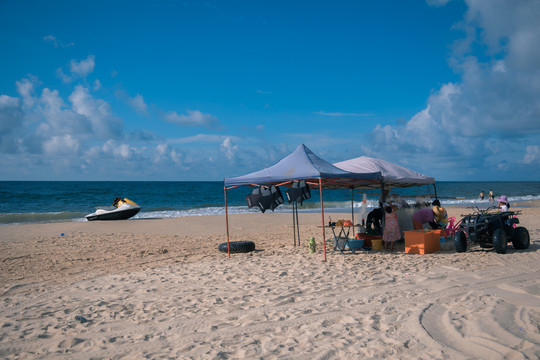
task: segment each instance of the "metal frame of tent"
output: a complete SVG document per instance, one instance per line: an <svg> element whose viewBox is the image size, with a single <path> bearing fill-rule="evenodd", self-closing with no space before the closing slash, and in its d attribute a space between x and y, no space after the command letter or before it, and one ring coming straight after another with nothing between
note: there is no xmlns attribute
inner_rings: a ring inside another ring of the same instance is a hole
<svg viewBox="0 0 540 360"><path fill-rule="evenodd" d="M352 193L353 189L358 188L372 187L373 188L383 186L380 178L374 179L362 179L360 174L356 174L358 178L325 178L321 177L315 178L289 180L278 182L268 182L257 184L247 184L228 186L230 187L224 186L225 209L227 241L228 247L228 256L230 259L230 249L229 245L230 241L228 211L227 190L243 186L257 187L262 185L265 186L289 186L293 183L302 180L304 180L309 187L319 189L321 208L322 239L323 245L324 261L327 261L326 250L326 244L325 221L324 209L323 188L328 189L351 189L351 208L354 223L354 214Z"/></svg>
<svg viewBox="0 0 540 360"><path fill-rule="evenodd" d="M382 176L380 172L375 172L355 173L340 169L316 155L308 148L304 144L300 144L295 151L271 166L255 172L238 177L228 178L224 178L224 185L225 207L228 255L230 258L230 241L227 196L227 190L240 186L250 186L254 187L261 186L291 186L292 183L303 180L311 187L318 187L320 194L324 259L326 262L326 237L324 223L324 211L323 188L333 189L346 188L352 189L364 186L371 186L381 183Z"/></svg>
<svg viewBox="0 0 540 360"><path fill-rule="evenodd" d="M310 187L319 188L320 196L324 258L326 262L326 238L325 231L323 189L351 189L351 206L352 220L354 226L354 189L381 189L382 199L384 201L386 187L399 188L427 185L433 185L436 199L437 193L434 178L426 176L396 164L390 163L381 159L363 157L352 159L338 163L331 164L315 155L302 143L295 151L272 166L256 172L239 177L226 179L224 188L225 198L225 207L227 238L228 246L230 241L227 202L227 190L241 186L289 186L294 182L304 180ZM354 163L362 159L373 164ZM350 163L350 167L341 167ZM230 258L230 249L227 254Z"/></svg>

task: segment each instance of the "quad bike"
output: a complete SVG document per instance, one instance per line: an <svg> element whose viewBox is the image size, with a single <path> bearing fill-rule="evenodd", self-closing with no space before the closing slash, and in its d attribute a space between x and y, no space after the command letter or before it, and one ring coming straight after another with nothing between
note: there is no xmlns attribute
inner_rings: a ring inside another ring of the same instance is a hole
<svg viewBox="0 0 540 360"><path fill-rule="evenodd" d="M504 255L507 251L508 242L512 242L514 249L527 249L530 244L530 239L528 231L525 227L518 227L519 219L515 216L520 214L520 211L507 211L501 212L492 207L482 210L476 207L472 214L464 215L454 235L454 247L457 252L466 252L468 245L478 244L483 248L494 248L495 252Z"/></svg>

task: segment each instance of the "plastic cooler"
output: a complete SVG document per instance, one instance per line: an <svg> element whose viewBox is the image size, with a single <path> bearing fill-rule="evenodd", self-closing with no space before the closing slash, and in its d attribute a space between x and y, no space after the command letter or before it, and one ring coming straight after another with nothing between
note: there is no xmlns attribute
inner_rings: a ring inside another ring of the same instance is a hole
<svg viewBox="0 0 540 360"><path fill-rule="evenodd" d="M405 239L405 252L411 254L426 254L433 253L440 250L440 233L438 234L432 231L427 232L421 231L404 231Z"/></svg>

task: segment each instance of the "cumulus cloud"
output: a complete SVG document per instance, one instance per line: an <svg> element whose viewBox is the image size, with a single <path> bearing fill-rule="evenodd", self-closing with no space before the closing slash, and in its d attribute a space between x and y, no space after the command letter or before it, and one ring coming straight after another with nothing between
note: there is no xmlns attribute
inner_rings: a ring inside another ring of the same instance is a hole
<svg viewBox="0 0 540 360"><path fill-rule="evenodd" d="M43 147L45 154L50 155L73 155L78 153L80 148L80 143L78 139L69 134L59 136L53 136L45 140Z"/></svg>
<svg viewBox="0 0 540 360"><path fill-rule="evenodd" d="M23 112L21 102L18 98L10 97L6 95L0 95L0 152L7 153L15 153L18 147L17 140L13 135L23 127Z"/></svg>
<svg viewBox="0 0 540 360"><path fill-rule="evenodd" d="M95 55L89 55L86 59L77 61L78 60L71 60L70 65L70 70L72 74L81 78L85 78L94 71L95 61Z"/></svg>
<svg viewBox="0 0 540 360"><path fill-rule="evenodd" d="M483 165L495 162L500 170L511 169L518 151L508 144L513 138L525 145L540 133L540 48L537 43L540 38L540 2L503 0L492 2L469 0L467 13L458 27L464 30L465 37L454 44L450 64L461 76L461 81L444 84L429 97L425 108L401 126L377 126L370 135L373 147L365 147L374 153L390 155L398 150L405 159L423 154L435 167L437 162L445 162L450 156L458 159L467 166L476 166L481 160ZM527 153L523 158L525 163L536 158L535 146L527 148ZM499 139L504 139L504 150L492 144Z"/></svg>
<svg viewBox="0 0 540 360"><path fill-rule="evenodd" d="M526 149L526 153L523 158L522 162L526 164L531 164L540 165L540 148L537 144L533 146L527 146Z"/></svg>
<svg viewBox="0 0 540 360"><path fill-rule="evenodd" d="M239 138L234 136L215 135L207 134L198 134L193 136L181 138L168 139L168 142L174 144L186 144L197 143L195 144L221 143L227 139L235 141L239 141Z"/></svg>
<svg viewBox="0 0 540 360"><path fill-rule="evenodd" d="M118 137L122 131L122 125L121 120L114 116L109 104L103 100L92 97L88 89L78 84L69 98L74 112L82 116L91 123L93 133L98 136L104 138Z"/></svg>
<svg viewBox="0 0 540 360"><path fill-rule="evenodd" d="M224 153L227 159L232 160L235 156L236 153L238 149L238 146L233 144L230 138L228 137L227 137L220 146L220 149L222 153Z"/></svg>
<svg viewBox="0 0 540 360"><path fill-rule="evenodd" d="M220 127L218 119L214 116L209 114L205 114L197 110L193 111L191 110L187 110L187 115L179 114L174 111L169 112L164 115L164 119L168 122L183 126L187 126L198 127L202 126L211 129L215 129Z"/></svg>

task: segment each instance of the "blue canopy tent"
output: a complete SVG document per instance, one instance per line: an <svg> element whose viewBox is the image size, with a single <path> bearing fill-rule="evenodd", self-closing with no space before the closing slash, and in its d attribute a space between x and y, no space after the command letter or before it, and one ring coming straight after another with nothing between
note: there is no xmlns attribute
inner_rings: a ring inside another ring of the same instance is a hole
<svg viewBox="0 0 540 360"><path fill-rule="evenodd" d="M326 262L326 257L323 198L322 188L330 189L347 188L351 189L369 186L380 186L382 177L381 172L354 173L340 169L316 155L308 148L304 144L300 144L294 152L279 161L275 164L267 168L242 176L224 179L225 205L226 224L227 234L227 242L229 246L229 233L227 203L227 190L240 186L248 186L257 187L262 185L267 186L290 186L295 182L303 180L307 183L310 188L319 188L320 194L323 244L324 254L324 259Z"/></svg>

